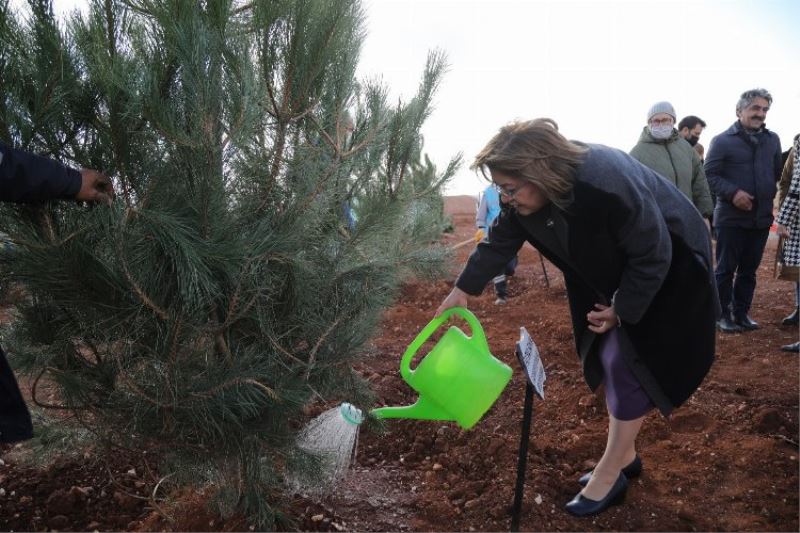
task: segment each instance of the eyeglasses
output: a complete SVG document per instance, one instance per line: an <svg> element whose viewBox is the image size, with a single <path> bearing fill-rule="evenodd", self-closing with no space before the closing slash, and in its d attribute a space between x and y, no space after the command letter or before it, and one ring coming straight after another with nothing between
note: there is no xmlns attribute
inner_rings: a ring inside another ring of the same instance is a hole
<svg viewBox="0 0 800 533"><path fill-rule="evenodd" d="M671 118L662 118L660 119L651 119L650 122L651 125L673 125L675 121Z"/></svg>
<svg viewBox="0 0 800 533"><path fill-rule="evenodd" d="M513 198L520 189L522 187L510 188L504 188L494 183L495 190L502 196L508 198Z"/></svg>

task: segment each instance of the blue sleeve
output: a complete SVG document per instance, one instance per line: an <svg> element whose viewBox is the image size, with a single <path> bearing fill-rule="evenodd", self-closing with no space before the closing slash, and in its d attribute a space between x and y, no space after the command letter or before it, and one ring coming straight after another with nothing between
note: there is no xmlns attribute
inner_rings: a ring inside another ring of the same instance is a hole
<svg viewBox="0 0 800 533"><path fill-rule="evenodd" d="M0 201L5 201L22 203L42 201L52 199L72 199L79 192L81 185L81 175L79 171L65 166L53 160L11 148L4 143L0 142Z"/></svg>

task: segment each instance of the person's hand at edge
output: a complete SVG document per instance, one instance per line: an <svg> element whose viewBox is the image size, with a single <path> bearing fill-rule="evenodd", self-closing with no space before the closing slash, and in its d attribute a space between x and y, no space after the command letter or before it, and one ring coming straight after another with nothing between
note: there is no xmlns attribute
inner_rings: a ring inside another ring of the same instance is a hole
<svg viewBox="0 0 800 533"><path fill-rule="evenodd" d="M468 294L457 287L454 287L448 295L442 302L436 311L435 316L436 318L446 310L455 307L467 307Z"/></svg>
<svg viewBox="0 0 800 533"><path fill-rule="evenodd" d="M791 233L787 227L779 224L777 224L776 227L776 232L779 237L789 238L791 237Z"/></svg>
<svg viewBox="0 0 800 533"><path fill-rule="evenodd" d="M80 189L74 199L82 201L102 203L110 206L114 197L113 184L109 178L96 170L88 169L82 169L80 172L82 180Z"/></svg>

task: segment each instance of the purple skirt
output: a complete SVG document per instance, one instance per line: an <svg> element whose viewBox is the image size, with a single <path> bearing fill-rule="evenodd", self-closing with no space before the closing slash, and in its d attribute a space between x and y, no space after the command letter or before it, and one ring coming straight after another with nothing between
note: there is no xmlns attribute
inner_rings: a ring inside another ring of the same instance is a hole
<svg viewBox="0 0 800 533"><path fill-rule="evenodd" d="M616 419L625 421L632 420L642 417L655 406L623 359L620 349L618 329L614 328L605 333L601 339L600 358L604 373L603 382L605 386L606 403L609 411Z"/></svg>

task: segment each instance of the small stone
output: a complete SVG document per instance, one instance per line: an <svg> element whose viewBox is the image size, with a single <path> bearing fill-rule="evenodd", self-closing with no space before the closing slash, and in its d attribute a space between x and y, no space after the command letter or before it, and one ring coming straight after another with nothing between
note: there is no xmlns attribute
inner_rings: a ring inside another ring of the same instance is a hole
<svg viewBox="0 0 800 533"><path fill-rule="evenodd" d="M4 497L5 496L6 492L4 488L0 488L0 497Z"/></svg>
<svg viewBox="0 0 800 533"><path fill-rule="evenodd" d="M316 514L311 517L311 520L314 522L319 522L323 520L324 516L324 514Z"/></svg>
<svg viewBox="0 0 800 533"><path fill-rule="evenodd" d="M136 509L139 504L139 500L138 500L132 496L119 491L114 491L113 498L120 508L126 511L131 511Z"/></svg>
<svg viewBox="0 0 800 533"><path fill-rule="evenodd" d="M89 531L97 531L101 527L101 523L97 521L92 521L87 525L86 529Z"/></svg>
<svg viewBox="0 0 800 533"><path fill-rule="evenodd" d="M467 509L471 509L479 506L480 505L480 501L476 498L468 501L464 503L464 508Z"/></svg>
<svg viewBox="0 0 800 533"><path fill-rule="evenodd" d="M578 402L580 406L585 407L590 407L597 404L597 397L593 394L589 394L581 397Z"/></svg>
<svg viewBox="0 0 800 533"><path fill-rule="evenodd" d="M0 459L0 466L4 466L5 464L4 460L2 459Z"/></svg>
<svg viewBox="0 0 800 533"><path fill-rule="evenodd" d="M537 493L534 499L534 501L537 505L541 505L543 501L543 499L541 495Z"/></svg>
<svg viewBox="0 0 800 533"><path fill-rule="evenodd" d="M137 477L137 473L135 469L133 468L132 468L126 472L127 475L131 477Z"/></svg>
<svg viewBox="0 0 800 533"><path fill-rule="evenodd" d="M67 516L58 514L52 517L48 521L48 526L52 529L56 530L60 530L67 526L69 522Z"/></svg>
<svg viewBox="0 0 800 533"><path fill-rule="evenodd" d="M434 463L433 467L431 468L435 471L442 470L443 468L443 466L439 463Z"/></svg>

